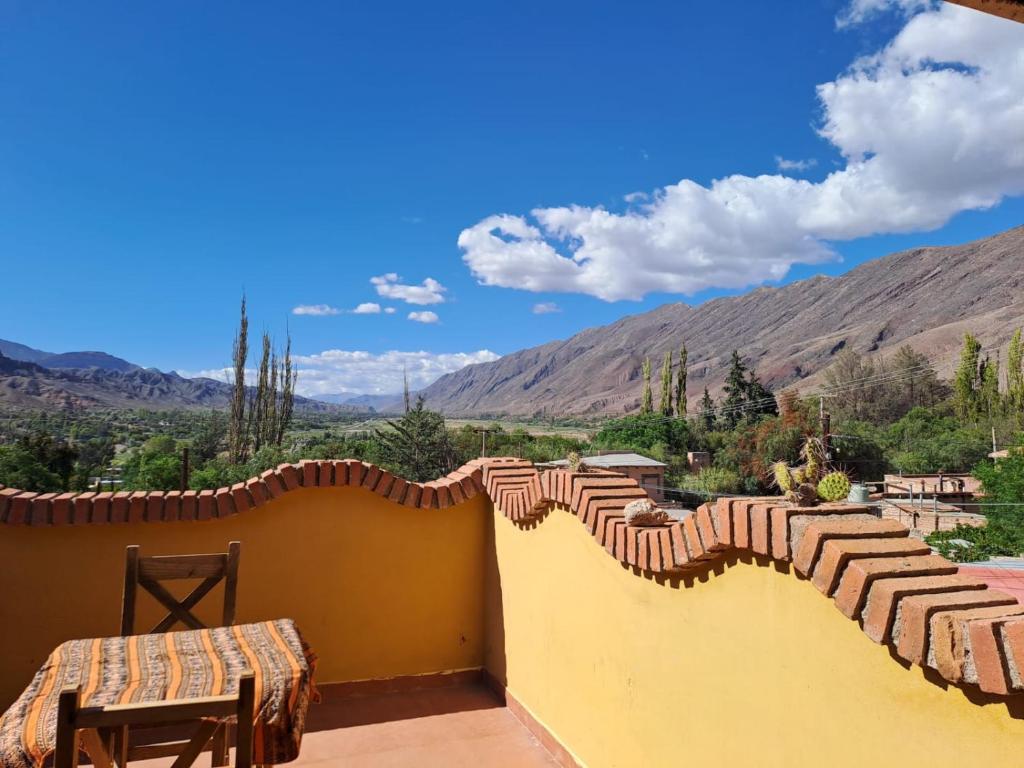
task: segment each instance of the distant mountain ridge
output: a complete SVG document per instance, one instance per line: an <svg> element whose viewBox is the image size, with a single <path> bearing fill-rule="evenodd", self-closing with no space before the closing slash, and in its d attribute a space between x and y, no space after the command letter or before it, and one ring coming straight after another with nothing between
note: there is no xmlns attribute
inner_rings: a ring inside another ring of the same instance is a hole
<svg viewBox="0 0 1024 768"><path fill-rule="evenodd" d="M823 372L841 349L848 348L864 353L885 354L906 343L935 360L939 373L950 373L965 330L974 333L986 347L1006 343L1014 329L1024 324L1024 226L991 237L959 246L914 248L867 262L838 277L819 276L778 287L761 287L739 296L719 298L694 307L678 302L578 333L570 338L513 353L491 362L472 365L441 377L422 392L429 406L451 415L503 415L544 416L629 413L640 406L642 360L650 355L656 379L662 358L685 342L689 352L687 395L692 409L706 385L714 395L721 389L732 350L737 348L773 390L796 383L806 391L820 384Z"/></svg>
<svg viewBox="0 0 1024 768"><path fill-rule="evenodd" d="M97 366L82 368L50 368L36 362L12 359L0 351L0 406L52 409L109 408L187 409L226 408L230 405L233 386L208 378L185 378L173 372L169 373L132 366L129 370L105 369ZM324 412L352 409L345 406L336 406L296 396L295 410ZM70 353L66 355L52 355L41 359L60 358L64 361L74 359L72 355L90 355L85 360L119 360L103 353Z"/></svg>
<svg viewBox="0 0 1024 768"><path fill-rule="evenodd" d="M121 358L97 351L85 351L58 353L45 352L16 342L0 339L0 353L6 357L15 360L34 363L50 369L74 369L97 368L102 370L128 372L141 369L141 367Z"/></svg>

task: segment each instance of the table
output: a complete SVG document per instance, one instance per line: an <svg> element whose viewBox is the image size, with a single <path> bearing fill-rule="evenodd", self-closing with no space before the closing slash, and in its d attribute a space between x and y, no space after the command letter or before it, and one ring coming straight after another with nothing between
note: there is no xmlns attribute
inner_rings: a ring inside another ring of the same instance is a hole
<svg viewBox="0 0 1024 768"><path fill-rule="evenodd" d="M80 685L82 707L90 707L182 701L239 694L239 680L244 671L251 670L254 681L253 764L285 763L298 757L309 700L316 695L313 680L316 658L291 620L283 620L181 632L67 641L54 650L27 688L0 719L0 765L4 768L39 768L56 747L58 711L61 690Z"/></svg>

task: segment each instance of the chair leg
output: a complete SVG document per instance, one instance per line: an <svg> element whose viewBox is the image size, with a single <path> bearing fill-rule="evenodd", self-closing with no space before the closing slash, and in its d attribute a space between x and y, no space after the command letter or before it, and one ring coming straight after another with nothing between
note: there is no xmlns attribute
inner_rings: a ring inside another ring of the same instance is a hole
<svg viewBox="0 0 1024 768"><path fill-rule="evenodd" d="M211 764L213 768L222 768L228 765L228 723L222 722L211 740Z"/></svg>
<svg viewBox="0 0 1024 768"><path fill-rule="evenodd" d="M120 726L112 730L111 737L112 746L111 753L114 763L119 768L126 768L128 764L129 732L128 726Z"/></svg>

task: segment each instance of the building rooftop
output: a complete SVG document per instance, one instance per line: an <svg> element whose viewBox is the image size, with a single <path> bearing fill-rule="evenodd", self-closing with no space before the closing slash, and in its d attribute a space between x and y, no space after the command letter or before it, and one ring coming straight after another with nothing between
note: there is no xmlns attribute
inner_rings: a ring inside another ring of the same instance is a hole
<svg viewBox="0 0 1024 768"><path fill-rule="evenodd" d="M628 452L621 453L610 453L583 457L583 462L588 466L598 468L627 467L667 467L664 463L636 453ZM546 463L545 466L562 467L568 466L568 460L562 459Z"/></svg>

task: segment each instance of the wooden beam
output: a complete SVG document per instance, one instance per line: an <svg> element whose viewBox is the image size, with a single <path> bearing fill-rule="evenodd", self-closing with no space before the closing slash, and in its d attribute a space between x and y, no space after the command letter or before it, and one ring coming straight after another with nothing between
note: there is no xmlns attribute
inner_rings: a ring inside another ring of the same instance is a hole
<svg viewBox="0 0 1024 768"><path fill-rule="evenodd" d="M1015 21L1024 23L1024 3L1020 0L947 0L947 1L983 12Z"/></svg>

